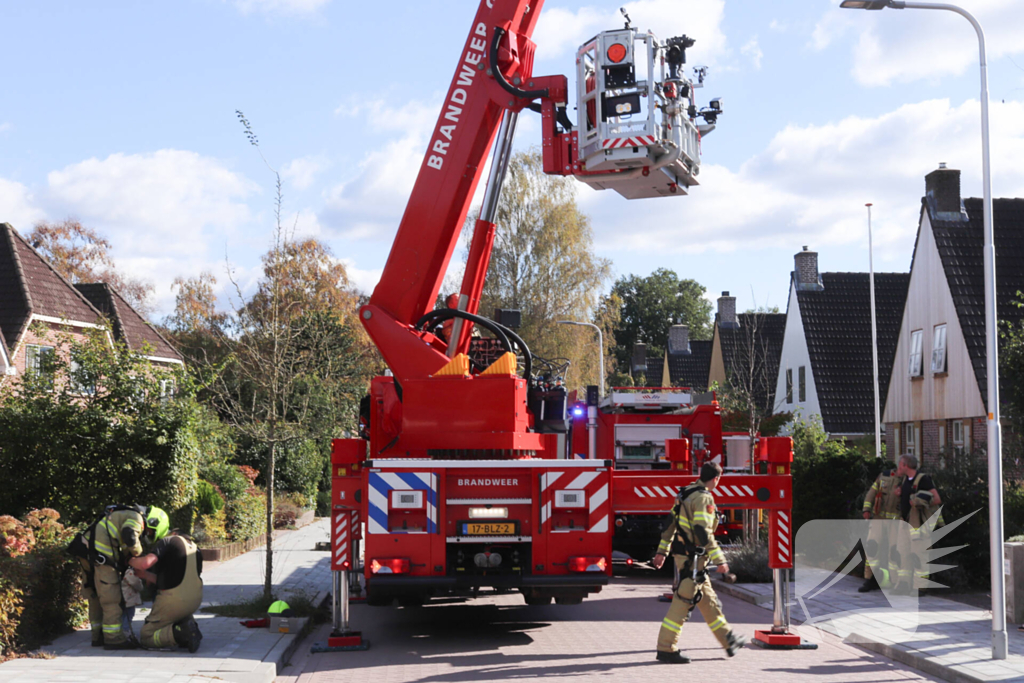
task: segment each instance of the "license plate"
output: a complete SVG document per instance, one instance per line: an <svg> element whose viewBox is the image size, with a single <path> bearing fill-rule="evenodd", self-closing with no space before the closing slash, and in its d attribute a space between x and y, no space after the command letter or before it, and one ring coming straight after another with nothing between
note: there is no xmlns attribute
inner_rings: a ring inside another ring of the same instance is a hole
<svg viewBox="0 0 1024 683"><path fill-rule="evenodd" d="M462 524L462 535L504 536L516 535L516 522L468 522Z"/></svg>

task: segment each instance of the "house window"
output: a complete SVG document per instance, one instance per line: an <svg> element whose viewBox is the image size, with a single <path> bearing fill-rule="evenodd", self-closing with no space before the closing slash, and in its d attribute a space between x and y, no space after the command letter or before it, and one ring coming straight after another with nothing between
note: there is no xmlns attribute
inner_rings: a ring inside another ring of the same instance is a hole
<svg viewBox="0 0 1024 683"><path fill-rule="evenodd" d="M945 424L939 424L938 427L938 447L940 453L944 451L946 446L946 428Z"/></svg>
<svg viewBox="0 0 1024 683"><path fill-rule="evenodd" d="M933 346L931 360L931 369L932 373L943 373L947 372L946 361L946 324L934 326Z"/></svg>
<svg viewBox="0 0 1024 683"><path fill-rule="evenodd" d="M962 447L964 443L964 425L962 420L954 420L952 423L953 446Z"/></svg>
<svg viewBox="0 0 1024 683"><path fill-rule="evenodd" d="M799 394L799 402L806 402L806 370L805 366L800 366L798 370Z"/></svg>
<svg viewBox="0 0 1024 683"><path fill-rule="evenodd" d="M54 347L38 345L26 345L26 372L39 373L44 371L44 356L54 353Z"/></svg>
<svg viewBox="0 0 1024 683"><path fill-rule="evenodd" d="M969 453L973 447L972 441L971 430L971 424L970 420L965 420L963 423L963 437L964 447Z"/></svg>
<svg viewBox="0 0 1024 683"><path fill-rule="evenodd" d="M893 426L893 442L895 445L895 449L898 453L901 449L901 429L898 424Z"/></svg>
<svg viewBox="0 0 1024 683"><path fill-rule="evenodd" d="M910 352L908 366L908 373L910 377L918 377L922 376L922 356L923 330L917 330L912 332L911 337Z"/></svg>
<svg viewBox="0 0 1024 683"><path fill-rule="evenodd" d="M174 379L162 379L159 384L160 388L160 394L161 400L165 402L174 396L176 392L176 388Z"/></svg>
<svg viewBox="0 0 1024 683"><path fill-rule="evenodd" d="M81 367L77 361L72 358L70 366L70 377L71 387L74 393L91 396L95 394L95 384L81 381L80 375Z"/></svg>
<svg viewBox="0 0 1024 683"><path fill-rule="evenodd" d="M904 426L905 431L904 454L917 455L917 436L915 426L913 423L906 423Z"/></svg>
<svg viewBox="0 0 1024 683"><path fill-rule="evenodd" d="M793 377L792 368L786 370L786 404L793 404Z"/></svg>

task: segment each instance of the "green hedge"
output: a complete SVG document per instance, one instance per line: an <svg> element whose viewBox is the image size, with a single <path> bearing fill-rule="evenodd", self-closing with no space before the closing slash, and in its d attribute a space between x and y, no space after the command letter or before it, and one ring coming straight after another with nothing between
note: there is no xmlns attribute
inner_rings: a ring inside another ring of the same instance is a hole
<svg viewBox="0 0 1024 683"><path fill-rule="evenodd" d="M226 507L227 527L233 541L241 541L256 537L265 532L266 528L266 504L263 492L255 490L227 503Z"/></svg>

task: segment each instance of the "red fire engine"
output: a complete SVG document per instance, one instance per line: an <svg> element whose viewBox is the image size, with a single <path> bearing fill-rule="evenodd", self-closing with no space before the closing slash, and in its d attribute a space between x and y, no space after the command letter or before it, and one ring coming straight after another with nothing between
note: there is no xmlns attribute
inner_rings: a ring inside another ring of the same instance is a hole
<svg viewBox="0 0 1024 683"><path fill-rule="evenodd" d="M542 115L544 171L574 176L598 189L612 189L629 198L681 195L698 181L700 135L709 133L722 109L719 100L699 112L693 100L696 84L684 75L685 51L694 41L684 36L663 41L629 27L599 33L577 53L577 127L566 114L570 93L565 76L533 76L533 33L543 0L481 0L379 284L358 315L391 371L373 379L365 410L365 438L336 440L333 456L333 568L342 574L358 564L353 544L365 524L363 575L368 603L419 602L449 593L471 594L485 586L520 591L529 604L577 603L609 582L615 513L620 508L666 509L667 501L636 495L637 487L656 481L673 488L692 480L688 439L670 440L669 458L679 473L616 471L611 460L568 458L565 389L543 375L525 343L511 328L477 314L495 232L494 215L520 111L527 108ZM492 143L495 151L475 228L456 308L434 310L434 304ZM789 477L781 473L737 486L737 494L751 504L782 512L790 507ZM470 348L474 325L495 339L501 351L484 359ZM788 472L789 441L766 444L768 457ZM347 582L335 578L336 593L347 604ZM336 633L332 645L352 644L345 633Z"/></svg>

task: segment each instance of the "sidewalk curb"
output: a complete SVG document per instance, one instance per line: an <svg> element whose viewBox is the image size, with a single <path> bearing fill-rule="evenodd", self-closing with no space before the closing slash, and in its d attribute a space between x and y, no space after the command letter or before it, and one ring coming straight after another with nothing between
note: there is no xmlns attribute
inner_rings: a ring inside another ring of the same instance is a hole
<svg viewBox="0 0 1024 683"><path fill-rule="evenodd" d="M728 595L760 607L772 602L773 598L772 594L764 595L745 589L742 584L730 584L719 581L714 581L713 585L716 592Z"/></svg>
<svg viewBox="0 0 1024 683"><path fill-rule="evenodd" d="M930 675L952 683L991 683L984 679L957 671L947 666L936 663L923 656L916 655L888 644L873 641L868 637L858 633L852 633L842 642L879 654Z"/></svg>
<svg viewBox="0 0 1024 683"><path fill-rule="evenodd" d="M276 675L280 675L283 668L287 666L308 635L315 629L314 620L311 616L306 622L302 630L293 635L287 635L275 646L263 661L271 664L275 667ZM323 606L327 601L331 592L325 589L318 592L313 601L313 605Z"/></svg>

